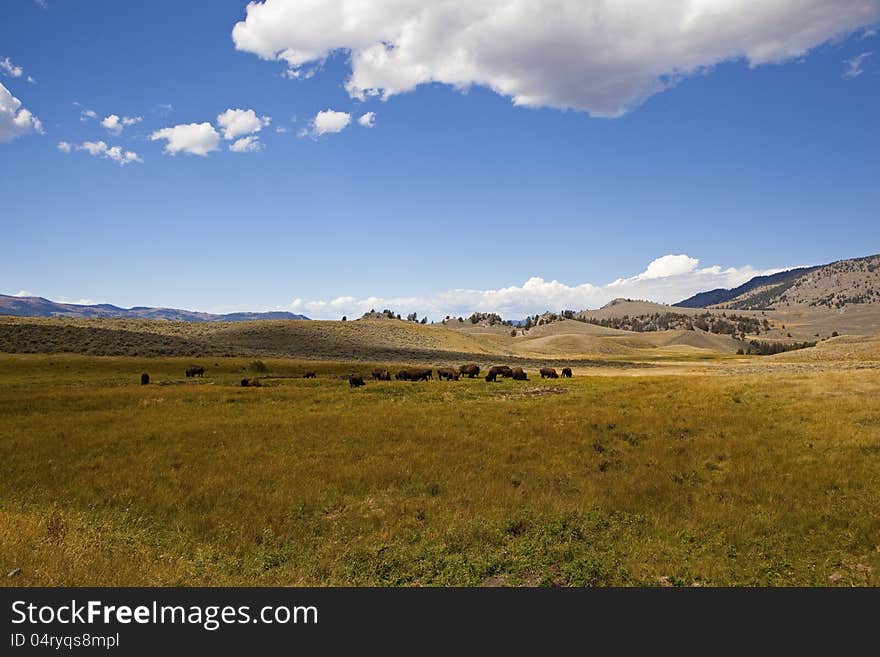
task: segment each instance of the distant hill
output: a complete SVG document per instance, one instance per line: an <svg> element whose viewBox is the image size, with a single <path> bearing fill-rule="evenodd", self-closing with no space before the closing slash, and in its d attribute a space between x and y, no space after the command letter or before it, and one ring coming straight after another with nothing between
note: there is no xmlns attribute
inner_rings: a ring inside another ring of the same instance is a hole
<svg viewBox="0 0 880 657"><path fill-rule="evenodd" d="M698 294L674 305L683 308L717 308L737 310L759 310L822 307L838 309L859 304L880 304L880 254L860 258L843 260L825 265L795 269L767 276L756 277L739 287L729 290L718 289Z"/></svg>
<svg viewBox="0 0 880 657"><path fill-rule="evenodd" d="M221 321L230 322L260 320L308 320L307 316L284 312L241 312L225 314L216 314L168 308L136 307L127 309L108 304L87 305L59 303L40 297L21 297L0 295L0 315L30 317L104 318L109 319L160 319L174 321L201 322L214 322Z"/></svg>

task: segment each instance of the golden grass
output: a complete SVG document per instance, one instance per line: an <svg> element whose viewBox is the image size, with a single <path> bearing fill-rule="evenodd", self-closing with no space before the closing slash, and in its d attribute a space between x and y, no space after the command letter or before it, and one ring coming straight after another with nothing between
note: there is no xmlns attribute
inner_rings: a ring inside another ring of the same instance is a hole
<svg viewBox="0 0 880 657"><path fill-rule="evenodd" d="M249 359L211 358L204 381L183 379L187 359L23 355L0 355L0 567L23 572L3 585L468 585L472 584L655 585L662 579L684 585L880 585L880 372L767 372L760 375L618 376L613 373L542 382L532 370L529 382L369 382L364 389L350 390L342 375L369 372L370 364L264 360L270 377L317 369L318 380L265 378L263 388L237 388L240 377L255 374ZM168 384L137 385L141 370Z"/></svg>

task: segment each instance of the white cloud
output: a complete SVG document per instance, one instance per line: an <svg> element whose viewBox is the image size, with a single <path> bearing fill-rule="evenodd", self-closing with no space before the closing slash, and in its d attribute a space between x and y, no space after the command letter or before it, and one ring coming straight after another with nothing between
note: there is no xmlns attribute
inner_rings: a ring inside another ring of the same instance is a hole
<svg viewBox="0 0 880 657"><path fill-rule="evenodd" d="M67 154L71 153L74 147L69 143L65 141L60 141L57 145L57 149Z"/></svg>
<svg viewBox="0 0 880 657"><path fill-rule="evenodd" d="M361 126L371 128L375 125L375 120L376 116L375 112L366 112L358 118L358 122Z"/></svg>
<svg viewBox="0 0 880 657"><path fill-rule="evenodd" d="M417 312L437 320L449 315L465 316L475 311L496 312L506 318L515 319L544 311L577 310L599 307L618 297L644 299L665 303L674 303L700 292L717 288L733 288L756 276L772 273L779 270L757 270L750 266L723 269L719 266L698 269L699 261L686 255L669 255L656 259L640 274L601 285L586 283L574 286L533 276L521 285L489 290L457 289L421 297L382 298L377 296L359 299L351 296L343 296L330 300L294 300L289 307L292 311L315 318L338 319L341 315L358 316L373 308L390 308L402 313Z"/></svg>
<svg viewBox="0 0 880 657"><path fill-rule="evenodd" d="M279 126L275 128L275 132L281 134L283 134L289 132L288 128Z"/></svg>
<svg viewBox="0 0 880 657"><path fill-rule="evenodd" d="M271 120L269 116L258 117L254 110L250 109L246 110L240 109L228 109L217 117L217 124L221 129L225 140L232 140L239 136L246 135L258 132L270 124Z"/></svg>
<svg viewBox="0 0 880 657"><path fill-rule="evenodd" d="M24 71L22 67L14 65L9 57L5 57L4 59L0 60L0 70L4 71L8 75L15 78L21 77Z"/></svg>
<svg viewBox="0 0 880 657"><path fill-rule="evenodd" d="M163 139L167 142L164 148L165 153L173 155L179 152L204 156L213 151L217 150L220 140L220 136L209 122L181 124L171 127L167 127L156 131L149 137L152 141Z"/></svg>
<svg viewBox="0 0 880 657"><path fill-rule="evenodd" d="M0 142L10 141L22 135L32 132L43 134L43 129L40 120L27 109L23 107L21 101L12 95L4 85L0 83Z"/></svg>
<svg viewBox="0 0 880 657"><path fill-rule="evenodd" d="M728 60L745 59L752 66L800 58L816 46L880 21L880 2L873 0L620 0L448 0L430 3L401 0L348 1L269 0L248 3L246 19L233 26L232 37L237 49L286 63L291 78L312 70L333 52L344 51L350 55L351 73L345 86L354 99L377 95L386 98L434 81L463 89L473 85L486 86L524 106L571 108L606 117L617 117L683 78Z"/></svg>
<svg viewBox="0 0 880 657"><path fill-rule="evenodd" d="M20 291L10 296L19 297L30 297L35 296L34 294L28 291L24 290L20 290Z"/></svg>
<svg viewBox="0 0 880 657"><path fill-rule="evenodd" d="M112 113L101 121L101 125L110 132L116 135L120 135L125 127L141 122L144 118L142 116L132 117L120 117Z"/></svg>
<svg viewBox="0 0 880 657"><path fill-rule="evenodd" d="M97 114L94 110L87 109L81 110L80 117L80 122L84 122L90 119L97 119Z"/></svg>
<svg viewBox="0 0 880 657"><path fill-rule="evenodd" d="M264 147L258 136L254 135L250 135L239 139L229 145L229 150L233 152L243 153L246 152L256 152L264 149Z"/></svg>
<svg viewBox="0 0 880 657"><path fill-rule="evenodd" d="M338 133L345 129L351 122L351 114L344 112L336 111L328 109L323 111L319 111L310 123L312 133L317 136L329 133Z"/></svg>
<svg viewBox="0 0 880 657"><path fill-rule="evenodd" d="M90 155L111 160L122 166L131 163L143 163L142 159L137 153L128 150L124 150L119 146L109 146L103 141L92 142L87 141L74 148L88 152ZM57 146L66 153L70 151L62 148L61 144L66 144L66 142L62 142Z"/></svg>
<svg viewBox="0 0 880 657"><path fill-rule="evenodd" d="M28 75L27 78L27 82L31 84L37 84L37 81L30 75Z"/></svg>
<svg viewBox="0 0 880 657"><path fill-rule="evenodd" d="M95 305L98 303L96 300L88 298L71 299L67 297L59 297L54 300L58 303L77 305Z"/></svg>
<svg viewBox="0 0 880 657"><path fill-rule="evenodd" d="M864 72L863 65L865 60L873 54L872 52L864 52L852 59L843 62L848 66L842 75L843 78L849 79L858 77Z"/></svg>
<svg viewBox="0 0 880 657"><path fill-rule="evenodd" d="M698 259L692 258L686 255L683 254L679 255L666 255L656 259L649 264L646 271L636 276L634 280L645 280L670 277L678 275L687 274L695 270L699 263Z"/></svg>

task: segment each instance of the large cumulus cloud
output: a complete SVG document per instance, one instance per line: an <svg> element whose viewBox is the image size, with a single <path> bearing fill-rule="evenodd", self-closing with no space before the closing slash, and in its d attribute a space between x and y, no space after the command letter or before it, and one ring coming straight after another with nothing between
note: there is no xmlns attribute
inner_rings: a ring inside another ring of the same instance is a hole
<svg viewBox="0 0 880 657"><path fill-rule="evenodd" d="M350 55L351 71L346 88L355 99L376 95L387 97L412 90L422 83L439 82L462 88L480 84L510 98L518 105L570 108L605 117L617 117L681 78L726 60L744 58L753 66L800 57L816 46L880 20L880 0L556 0L438 0L424 3L410 0L268 0L248 4L246 19L233 26L232 37L236 48L288 64L288 77L307 77L331 52L344 51Z"/></svg>

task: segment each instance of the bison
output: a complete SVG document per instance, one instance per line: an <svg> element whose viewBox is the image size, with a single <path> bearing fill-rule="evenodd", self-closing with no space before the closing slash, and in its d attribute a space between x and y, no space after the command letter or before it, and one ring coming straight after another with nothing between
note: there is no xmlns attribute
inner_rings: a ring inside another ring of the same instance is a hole
<svg viewBox="0 0 880 657"><path fill-rule="evenodd" d="M495 366L489 369L495 369L498 375L502 376L504 378L511 378L513 371L510 367L505 365Z"/></svg>
<svg viewBox="0 0 880 657"><path fill-rule="evenodd" d="M261 382L256 378L243 378L240 383L241 387L261 387Z"/></svg>
<svg viewBox="0 0 880 657"><path fill-rule="evenodd" d="M363 377L359 376L351 375L348 379L351 388L355 388L357 387L364 386L365 384Z"/></svg>
<svg viewBox="0 0 880 657"><path fill-rule="evenodd" d="M517 367L512 369L511 375L513 380L520 381L524 381L528 380L527 374L525 372L521 367Z"/></svg>
<svg viewBox="0 0 880 657"><path fill-rule="evenodd" d="M316 372L314 371L308 371L310 372L305 372L302 376L302 378L307 379L312 379L316 378Z"/></svg>
<svg viewBox="0 0 880 657"><path fill-rule="evenodd" d="M396 377L398 380L419 381L426 381L432 377L432 369L423 369L416 368L403 370L397 373Z"/></svg>
<svg viewBox="0 0 880 657"><path fill-rule="evenodd" d="M437 371L438 380L453 380L458 381L460 377L460 372L450 368L439 368Z"/></svg>
<svg viewBox="0 0 880 657"><path fill-rule="evenodd" d="M572 376L572 372L571 368L567 367L566 367L564 368L563 368L561 373L563 378L571 378Z"/></svg>
<svg viewBox="0 0 880 657"><path fill-rule="evenodd" d="M141 385L148 385L150 381L150 377L148 373L142 373L140 381L141 381Z"/></svg>
<svg viewBox="0 0 880 657"><path fill-rule="evenodd" d="M467 364L459 367L459 372L461 376L466 376L472 379L477 377L480 373L480 369L478 365L474 364Z"/></svg>
<svg viewBox="0 0 880 657"><path fill-rule="evenodd" d="M371 374L373 380L387 381L391 381L391 376L388 370L384 369L374 369Z"/></svg>
<svg viewBox="0 0 880 657"><path fill-rule="evenodd" d="M205 369L203 366L191 366L186 369L185 373L187 377L193 377L197 376L201 377L204 375Z"/></svg>
<svg viewBox="0 0 880 657"><path fill-rule="evenodd" d="M540 375L542 379L546 378L557 379L558 375L554 368L546 367L542 367L540 370Z"/></svg>
<svg viewBox="0 0 880 657"><path fill-rule="evenodd" d="M497 367L491 367L486 374L485 379L488 382L497 382L497 377L500 373Z"/></svg>

